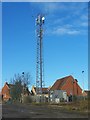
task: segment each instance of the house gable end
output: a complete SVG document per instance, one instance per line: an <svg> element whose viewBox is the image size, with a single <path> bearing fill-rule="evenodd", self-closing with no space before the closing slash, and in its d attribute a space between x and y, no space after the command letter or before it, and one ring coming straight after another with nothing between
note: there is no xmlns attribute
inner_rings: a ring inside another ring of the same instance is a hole
<svg viewBox="0 0 90 120"><path fill-rule="evenodd" d="M73 78L72 76L67 76L63 78L57 80L50 89L51 90L61 90L63 87L64 86L67 84L68 79Z"/></svg>

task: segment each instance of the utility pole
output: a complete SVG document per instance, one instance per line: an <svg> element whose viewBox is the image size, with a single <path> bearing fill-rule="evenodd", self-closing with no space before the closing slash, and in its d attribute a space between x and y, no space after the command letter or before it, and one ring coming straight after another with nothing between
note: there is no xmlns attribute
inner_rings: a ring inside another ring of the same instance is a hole
<svg viewBox="0 0 90 120"><path fill-rule="evenodd" d="M42 94L42 89L44 80L43 82L43 27L45 18L44 17L42 14L39 14L36 19L36 23L37 29L36 27L37 37L37 51L36 66L36 93L38 94Z"/></svg>
<svg viewBox="0 0 90 120"><path fill-rule="evenodd" d="M83 88L83 93L84 91L84 75L83 77L84 71L82 71L82 82L83 86L82 84Z"/></svg>

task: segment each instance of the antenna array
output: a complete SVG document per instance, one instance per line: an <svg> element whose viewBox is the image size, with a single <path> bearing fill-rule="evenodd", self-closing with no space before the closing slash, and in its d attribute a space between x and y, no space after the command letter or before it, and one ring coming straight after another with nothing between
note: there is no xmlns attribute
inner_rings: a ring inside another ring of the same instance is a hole
<svg viewBox="0 0 90 120"><path fill-rule="evenodd" d="M38 94L42 94L42 88L44 84L43 75L44 75L43 70L43 27L45 19L43 15L39 14L36 19L36 23L37 29L36 27L37 37L37 51L36 66L36 93Z"/></svg>

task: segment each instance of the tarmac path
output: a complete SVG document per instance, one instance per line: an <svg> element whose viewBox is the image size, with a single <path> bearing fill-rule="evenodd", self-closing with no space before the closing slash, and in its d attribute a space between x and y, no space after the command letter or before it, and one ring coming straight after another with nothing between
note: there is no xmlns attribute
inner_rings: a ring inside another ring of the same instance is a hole
<svg viewBox="0 0 90 120"><path fill-rule="evenodd" d="M84 114L80 113L67 111L59 107L51 107L47 105L42 105L38 106L40 105L36 105L26 104L27 105L19 104L3 104L2 107L2 117L5 118L88 118L88 114Z"/></svg>
<svg viewBox="0 0 90 120"><path fill-rule="evenodd" d="M0 120L1 120L2 114L2 104L0 102Z"/></svg>

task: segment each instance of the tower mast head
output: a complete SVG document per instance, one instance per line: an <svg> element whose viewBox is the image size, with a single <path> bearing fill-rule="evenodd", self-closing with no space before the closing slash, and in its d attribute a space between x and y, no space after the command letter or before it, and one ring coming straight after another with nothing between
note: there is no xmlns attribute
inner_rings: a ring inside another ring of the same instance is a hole
<svg viewBox="0 0 90 120"><path fill-rule="evenodd" d="M36 19L36 23L37 29L36 27L37 35L37 54L36 69L36 93L39 94L37 93L41 94L40 93L42 94L43 78L43 25L45 21L45 17L41 14L38 14L37 18Z"/></svg>

